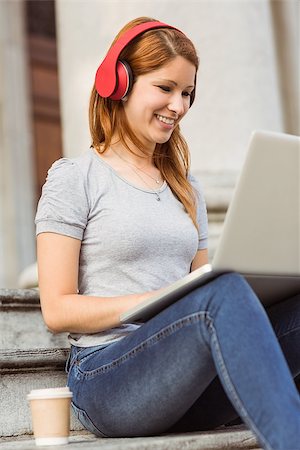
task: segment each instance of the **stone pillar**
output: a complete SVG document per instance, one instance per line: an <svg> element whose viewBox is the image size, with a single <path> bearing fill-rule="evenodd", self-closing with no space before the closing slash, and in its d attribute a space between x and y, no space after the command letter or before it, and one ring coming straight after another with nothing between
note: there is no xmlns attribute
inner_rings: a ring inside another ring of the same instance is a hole
<svg viewBox="0 0 300 450"><path fill-rule="evenodd" d="M300 95L300 73L299 69L300 47L300 31L299 27L300 15L300 2L297 0L289 0L285 1L271 0L271 8L274 25L274 34L277 52L277 60L280 83L280 90L282 99L284 122L284 128L287 133L298 135L300 134L300 119L299 115Z"/></svg>
<svg viewBox="0 0 300 450"><path fill-rule="evenodd" d="M16 287L19 273L35 260L35 240L33 220L34 216L32 140L30 130L30 113L28 95L28 85L24 25L24 5L22 1L1 0L0 5L0 287Z"/></svg>

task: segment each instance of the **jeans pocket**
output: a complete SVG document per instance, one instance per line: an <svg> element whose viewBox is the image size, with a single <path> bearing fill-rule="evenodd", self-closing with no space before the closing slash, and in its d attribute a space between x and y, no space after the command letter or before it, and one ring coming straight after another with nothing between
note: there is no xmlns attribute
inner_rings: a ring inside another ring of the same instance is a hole
<svg viewBox="0 0 300 450"><path fill-rule="evenodd" d="M71 404L73 412L75 416L84 427L86 429L92 433L99 437L108 437L97 428L89 417L87 413L83 410L79 408L72 402Z"/></svg>

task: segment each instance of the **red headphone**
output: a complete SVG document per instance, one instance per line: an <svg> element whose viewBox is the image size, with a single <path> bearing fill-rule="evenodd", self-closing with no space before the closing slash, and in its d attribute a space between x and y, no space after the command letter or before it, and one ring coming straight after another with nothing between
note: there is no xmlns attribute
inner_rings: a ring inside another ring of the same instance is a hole
<svg viewBox="0 0 300 450"><path fill-rule="evenodd" d="M95 86L98 93L101 97L108 98L112 100L120 100L126 96L132 87L133 77L131 69L127 62L119 60L118 58L123 49L136 37L151 29L162 28L169 28L181 31L174 27L158 21L152 21L150 22L142 23L125 32L113 45L108 52L105 58L97 70L95 80ZM194 99L194 95L191 96L191 105Z"/></svg>

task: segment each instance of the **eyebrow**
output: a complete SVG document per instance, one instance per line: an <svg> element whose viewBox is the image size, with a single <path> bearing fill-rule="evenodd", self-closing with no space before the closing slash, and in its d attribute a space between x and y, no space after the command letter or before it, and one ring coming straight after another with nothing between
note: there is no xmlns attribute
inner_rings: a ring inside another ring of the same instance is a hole
<svg viewBox="0 0 300 450"><path fill-rule="evenodd" d="M168 82L174 85L174 86L178 86L178 85L175 81L167 79L160 79L159 82ZM193 88L193 90L195 86L194 85L190 85L190 86L185 87L188 88Z"/></svg>

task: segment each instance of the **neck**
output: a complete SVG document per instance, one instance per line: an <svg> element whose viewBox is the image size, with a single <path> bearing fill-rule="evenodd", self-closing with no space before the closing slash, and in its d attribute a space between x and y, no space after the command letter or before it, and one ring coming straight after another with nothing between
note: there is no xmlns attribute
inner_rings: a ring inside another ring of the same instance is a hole
<svg viewBox="0 0 300 450"><path fill-rule="evenodd" d="M154 148L150 151L146 153L142 151L138 148L132 144L127 146L131 149L129 150L119 141L121 140L116 141L113 140L110 147L113 152L114 153L122 157L127 159L125 160L135 165L141 167L153 166L153 158Z"/></svg>

